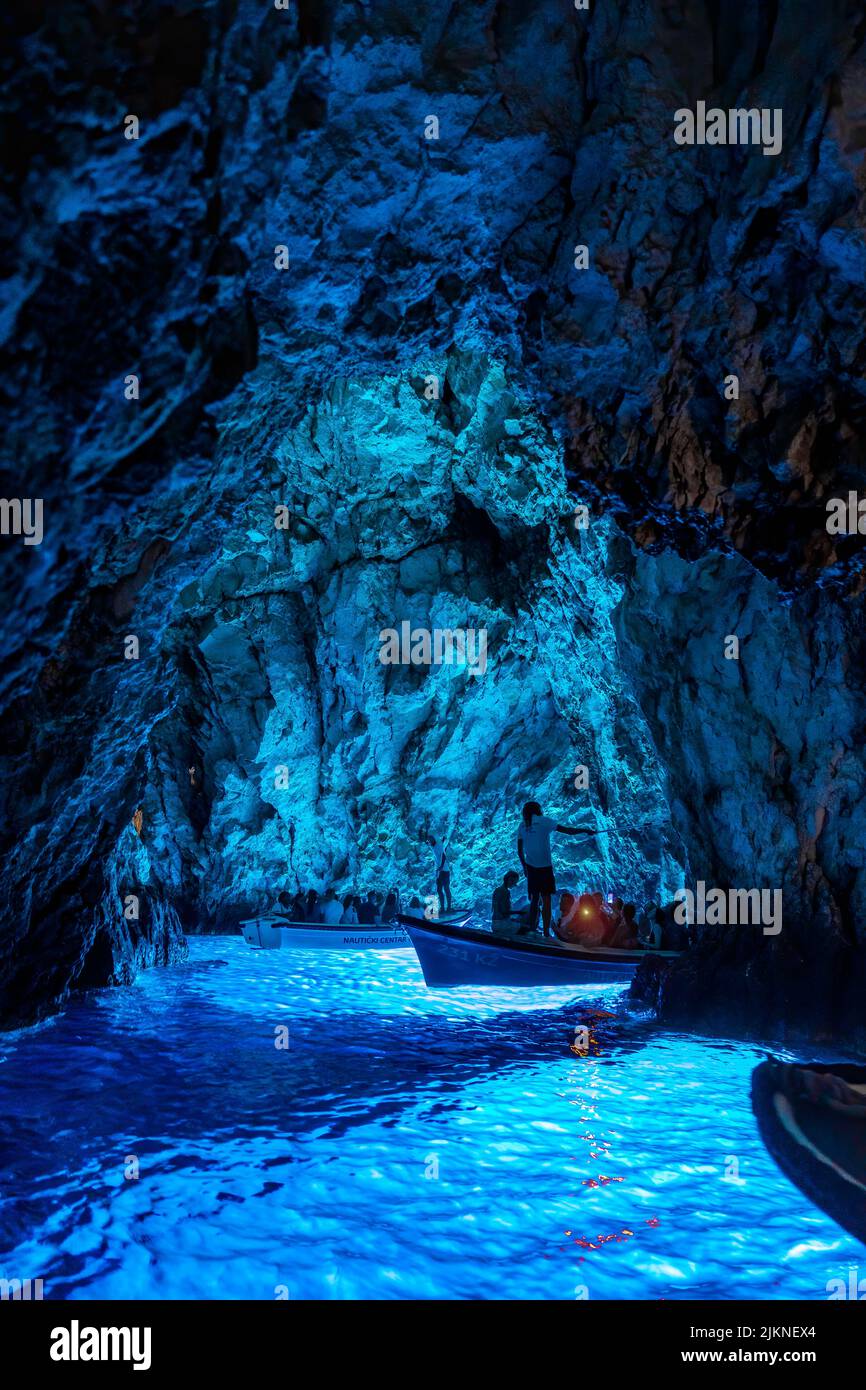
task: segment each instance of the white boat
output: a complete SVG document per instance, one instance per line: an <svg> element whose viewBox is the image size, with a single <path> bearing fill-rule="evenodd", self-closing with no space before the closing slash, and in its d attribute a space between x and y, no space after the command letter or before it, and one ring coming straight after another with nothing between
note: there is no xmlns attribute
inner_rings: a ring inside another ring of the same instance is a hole
<svg viewBox="0 0 866 1390"><path fill-rule="evenodd" d="M351 950L362 949L390 950L412 948L407 932L397 925L328 925L320 923L298 923L273 914L241 922L245 942L255 949Z"/></svg>
<svg viewBox="0 0 866 1390"><path fill-rule="evenodd" d="M410 949L413 943L403 927L397 924L363 925L331 925L290 921L285 915L270 913L240 922L244 939L254 949L327 950L342 951L364 949L383 950ZM447 920L461 924L469 919L471 911L448 914ZM423 914L419 913L416 920L423 920Z"/></svg>

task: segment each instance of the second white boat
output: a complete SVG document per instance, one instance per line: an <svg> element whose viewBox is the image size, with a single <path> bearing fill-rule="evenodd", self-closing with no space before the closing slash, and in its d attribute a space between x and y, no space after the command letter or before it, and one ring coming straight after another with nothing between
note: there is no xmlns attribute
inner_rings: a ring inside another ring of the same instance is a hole
<svg viewBox="0 0 866 1390"><path fill-rule="evenodd" d="M352 950L361 949L391 950L411 948L411 940L402 928L388 925L368 926L327 925L319 923L297 923L271 916L248 920L241 923L244 939L254 949Z"/></svg>
<svg viewBox="0 0 866 1390"><path fill-rule="evenodd" d="M360 925L328 925L320 923L294 922L279 914L271 913L240 922L244 939L254 949L327 950L339 951L372 949L378 950L411 949L412 942L407 932L398 924ZM472 914L469 910L446 915L446 920L464 924ZM419 913L416 920L423 920L423 914ZM414 921L417 914L408 914Z"/></svg>

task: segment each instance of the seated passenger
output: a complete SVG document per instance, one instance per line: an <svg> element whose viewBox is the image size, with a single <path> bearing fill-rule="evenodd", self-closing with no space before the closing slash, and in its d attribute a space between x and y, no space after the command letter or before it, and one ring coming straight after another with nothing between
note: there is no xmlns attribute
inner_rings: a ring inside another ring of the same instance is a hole
<svg viewBox="0 0 866 1390"><path fill-rule="evenodd" d="M591 895L594 908L597 914L598 921L601 925L602 933L600 944L606 946L611 944L620 918L614 907L614 903L608 904L600 891Z"/></svg>
<svg viewBox="0 0 866 1390"><path fill-rule="evenodd" d="M306 919L306 900L303 893L300 891L294 895L289 911L289 917L292 922L304 922Z"/></svg>
<svg viewBox="0 0 866 1390"><path fill-rule="evenodd" d="M322 918L317 891L310 889L306 896L306 906L305 921L309 923L316 924L321 923Z"/></svg>
<svg viewBox="0 0 866 1390"><path fill-rule="evenodd" d="M555 934L562 940L567 941L579 942L579 936L577 922L582 899L565 890L561 895L559 917L554 927Z"/></svg>
<svg viewBox="0 0 866 1390"><path fill-rule="evenodd" d="M568 932L568 939L587 948L594 948L604 944L606 926L601 917L598 904L595 899L599 895L581 894L577 904L577 910L569 913Z"/></svg>
<svg viewBox="0 0 866 1390"><path fill-rule="evenodd" d="M374 925L377 919L377 910L376 897L375 893L371 890L363 901L359 913L359 922L363 925Z"/></svg>
<svg viewBox="0 0 866 1390"><path fill-rule="evenodd" d="M604 900L601 894L593 895L601 904L601 919L604 925L604 937L603 944L610 947L618 945L618 939L622 936L623 914L623 901L620 897L608 902Z"/></svg>
<svg viewBox="0 0 866 1390"><path fill-rule="evenodd" d="M398 911L398 901L397 894L392 890L387 894L382 909L381 915L383 923L391 923L395 918Z"/></svg>
<svg viewBox="0 0 866 1390"><path fill-rule="evenodd" d="M340 920L341 925L358 925L358 916L354 906L354 897L350 894L344 897L342 904L342 914Z"/></svg>
<svg viewBox="0 0 866 1390"><path fill-rule="evenodd" d="M323 896L321 907L322 921L325 925L339 925L342 917L343 907L333 888L329 888Z"/></svg>
<svg viewBox="0 0 866 1390"><path fill-rule="evenodd" d="M656 920L657 904L649 903L644 910L642 922L638 932L638 940L640 945L647 949L657 949L661 947L662 934L661 929Z"/></svg>
<svg viewBox="0 0 866 1390"><path fill-rule="evenodd" d="M590 895L593 904L600 920L606 929L611 923L611 917L609 909L602 892L598 891Z"/></svg>
<svg viewBox="0 0 866 1390"><path fill-rule="evenodd" d="M618 921L615 925L611 936L607 944L619 949L634 950L638 945L635 904L630 903L624 905Z"/></svg>
<svg viewBox="0 0 866 1390"><path fill-rule="evenodd" d="M352 896L352 905L355 915L355 921L360 924L362 921L361 911L362 913L362 898L358 894Z"/></svg>
<svg viewBox="0 0 866 1390"><path fill-rule="evenodd" d="M511 890L519 881L519 876L515 871L511 870L504 875L502 883L494 891L492 897L492 925L494 931L507 931L515 929L518 925L518 920L512 915Z"/></svg>
<svg viewBox="0 0 866 1390"><path fill-rule="evenodd" d="M637 909L636 904L632 903L625 903L623 910L623 920L628 933L629 943L629 949L633 949L637 947L638 941L638 932Z"/></svg>

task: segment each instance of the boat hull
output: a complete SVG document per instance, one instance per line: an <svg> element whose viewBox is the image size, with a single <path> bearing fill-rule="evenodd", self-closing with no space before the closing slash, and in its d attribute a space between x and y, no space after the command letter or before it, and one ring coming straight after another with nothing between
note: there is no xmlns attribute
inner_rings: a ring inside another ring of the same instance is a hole
<svg viewBox="0 0 866 1390"><path fill-rule="evenodd" d="M866 1066L850 1064L788 1063L768 1059L756 1068L752 1077L752 1106L763 1142L780 1169L816 1205L866 1245ZM806 1070L836 1077L863 1095L863 1107L845 1107L812 1101L797 1092L796 1073Z"/></svg>
<svg viewBox="0 0 866 1390"><path fill-rule="evenodd" d="M544 945L536 941L499 937L492 933L446 923L441 920L419 922L401 914L399 921L407 930L418 955L427 985L431 988L451 988L463 986L538 988L593 984L629 983L644 953L604 950L588 951L562 944Z"/></svg>
<svg viewBox="0 0 866 1390"><path fill-rule="evenodd" d="M374 949L379 950L411 949L411 942L404 929L394 926L365 926L329 925L314 923L291 923L270 917L247 920L241 924L245 942L255 949L310 950L328 950L341 951Z"/></svg>
<svg viewBox="0 0 866 1390"><path fill-rule="evenodd" d="M331 928L315 925L306 927L301 925L280 928L280 944L282 950L390 950L411 948L411 942L406 932L397 927L352 927L342 926Z"/></svg>
<svg viewBox="0 0 866 1390"><path fill-rule="evenodd" d="M279 927L266 919L259 918L241 922L242 935L247 944L254 949L279 949L280 943Z"/></svg>

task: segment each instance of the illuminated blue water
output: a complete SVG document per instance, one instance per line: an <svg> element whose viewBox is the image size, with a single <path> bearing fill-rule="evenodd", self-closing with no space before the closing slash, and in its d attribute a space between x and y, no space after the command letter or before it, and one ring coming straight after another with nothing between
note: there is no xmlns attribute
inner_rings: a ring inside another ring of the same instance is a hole
<svg viewBox="0 0 866 1390"><path fill-rule="evenodd" d="M229 1299L440 1297L611 1298L827 1298L827 1281L866 1263L866 1252L783 1179L760 1142L749 1104L749 1073L763 1055L752 1046L672 1034L618 1012L619 990L429 993L412 951L335 957L251 952L239 938L193 939L189 963L144 974L132 989L95 994L40 1028L0 1039L0 1277L44 1278L45 1297ZM569 1049L574 1025L589 1020L594 1038L588 1058ZM280 1026L288 1025L288 1050L274 1046Z"/></svg>

